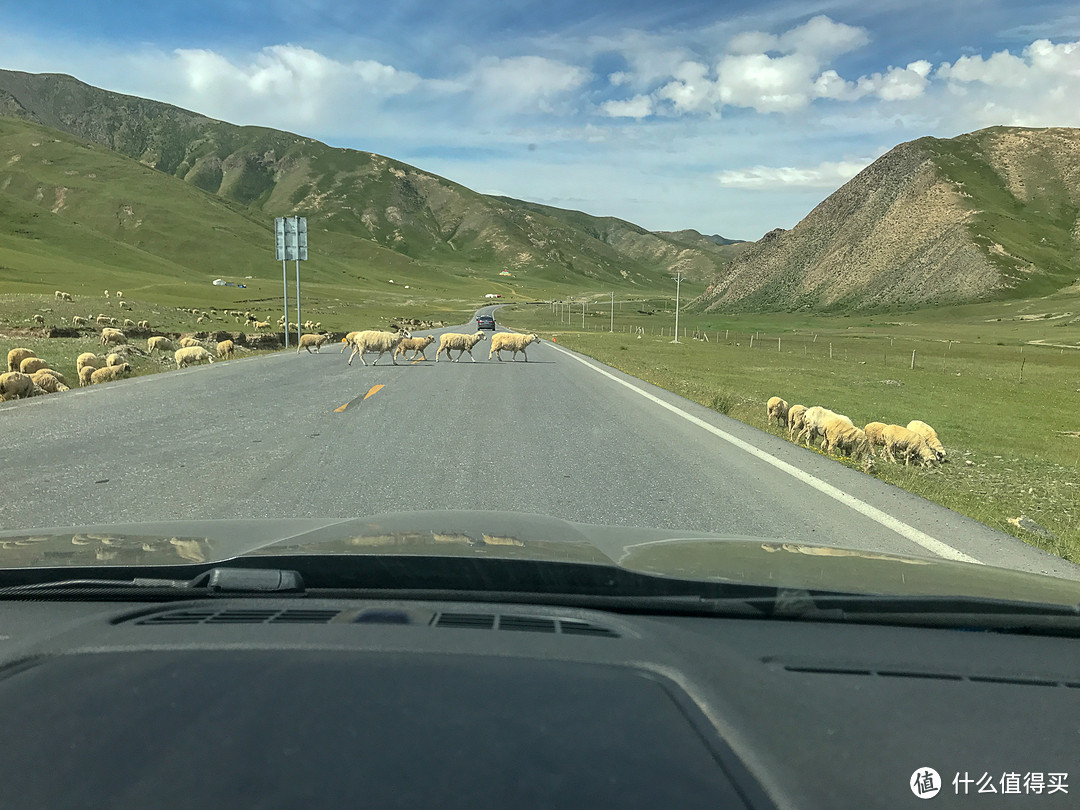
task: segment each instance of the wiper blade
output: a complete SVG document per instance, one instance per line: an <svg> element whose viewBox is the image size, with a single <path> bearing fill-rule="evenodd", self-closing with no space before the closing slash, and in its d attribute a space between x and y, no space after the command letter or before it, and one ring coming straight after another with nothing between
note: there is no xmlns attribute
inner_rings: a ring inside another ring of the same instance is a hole
<svg viewBox="0 0 1080 810"><path fill-rule="evenodd" d="M305 587L300 572L278 569L226 568L219 567L208 570L189 580L149 578L135 578L122 580L87 578L34 583L0 588L0 599L25 597L32 598L54 597L103 598L145 597L184 598L237 594L286 593L305 593Z"/></svg>

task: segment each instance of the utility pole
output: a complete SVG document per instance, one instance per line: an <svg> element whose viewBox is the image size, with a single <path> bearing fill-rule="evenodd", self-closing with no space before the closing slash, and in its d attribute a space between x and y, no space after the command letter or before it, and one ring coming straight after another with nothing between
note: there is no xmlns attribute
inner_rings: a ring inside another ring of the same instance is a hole
<svg viewBox="0 0 1080 810"><path fill-rule="evenodd" d="M611 292L611 315L609 333L614 331L613 327L614 313L614 294L615 293Z"/></svg>
<svg viewBox="0 0 1080 810"><path fill-rule="evenodd" d="M681 282L681 271L679 271L677 275L677 296L675 308L675 322L674 339L671 343L679 343L678 336L678 326L679 306Z"/></svg>

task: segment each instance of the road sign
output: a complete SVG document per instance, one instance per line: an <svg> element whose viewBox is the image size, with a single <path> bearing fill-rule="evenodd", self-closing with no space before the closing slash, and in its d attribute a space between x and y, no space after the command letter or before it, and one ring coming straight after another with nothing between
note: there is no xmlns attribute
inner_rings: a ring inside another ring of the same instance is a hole
<svg viewBox="0 0 1080 810"><path fill-rule="evenodd" d="M308 260L307 229L306 217L280 217L275 219L275 243L277 260L281 261Z"/></svg>

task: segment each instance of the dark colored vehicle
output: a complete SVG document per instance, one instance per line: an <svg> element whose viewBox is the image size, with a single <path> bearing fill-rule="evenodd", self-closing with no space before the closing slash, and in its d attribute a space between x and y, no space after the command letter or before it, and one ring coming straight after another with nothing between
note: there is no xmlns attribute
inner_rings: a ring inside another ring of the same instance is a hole
<svg viewBox="0 0 1080 810"><path fill-rule="evenodd" d="M489 315L477 316L477 328L481 330L486 329L495 330L496 326L494 317Z"/></svg>

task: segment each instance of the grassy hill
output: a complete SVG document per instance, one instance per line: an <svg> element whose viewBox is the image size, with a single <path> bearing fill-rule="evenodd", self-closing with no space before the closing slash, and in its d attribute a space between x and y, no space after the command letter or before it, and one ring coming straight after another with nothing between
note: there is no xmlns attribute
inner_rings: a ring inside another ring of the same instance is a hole
<svg viewBox="0 0 1080 810"><path fill-rule="evenodd" d="M1074 284L1080 276L1080 130L994 127L951 139L924 138L897 146L823 201L790 231L775 230L748 248L719 274L695 306L712 311L834 311L911 309L923 306L989 300L1007 300L1046 295Z"/></svg>

